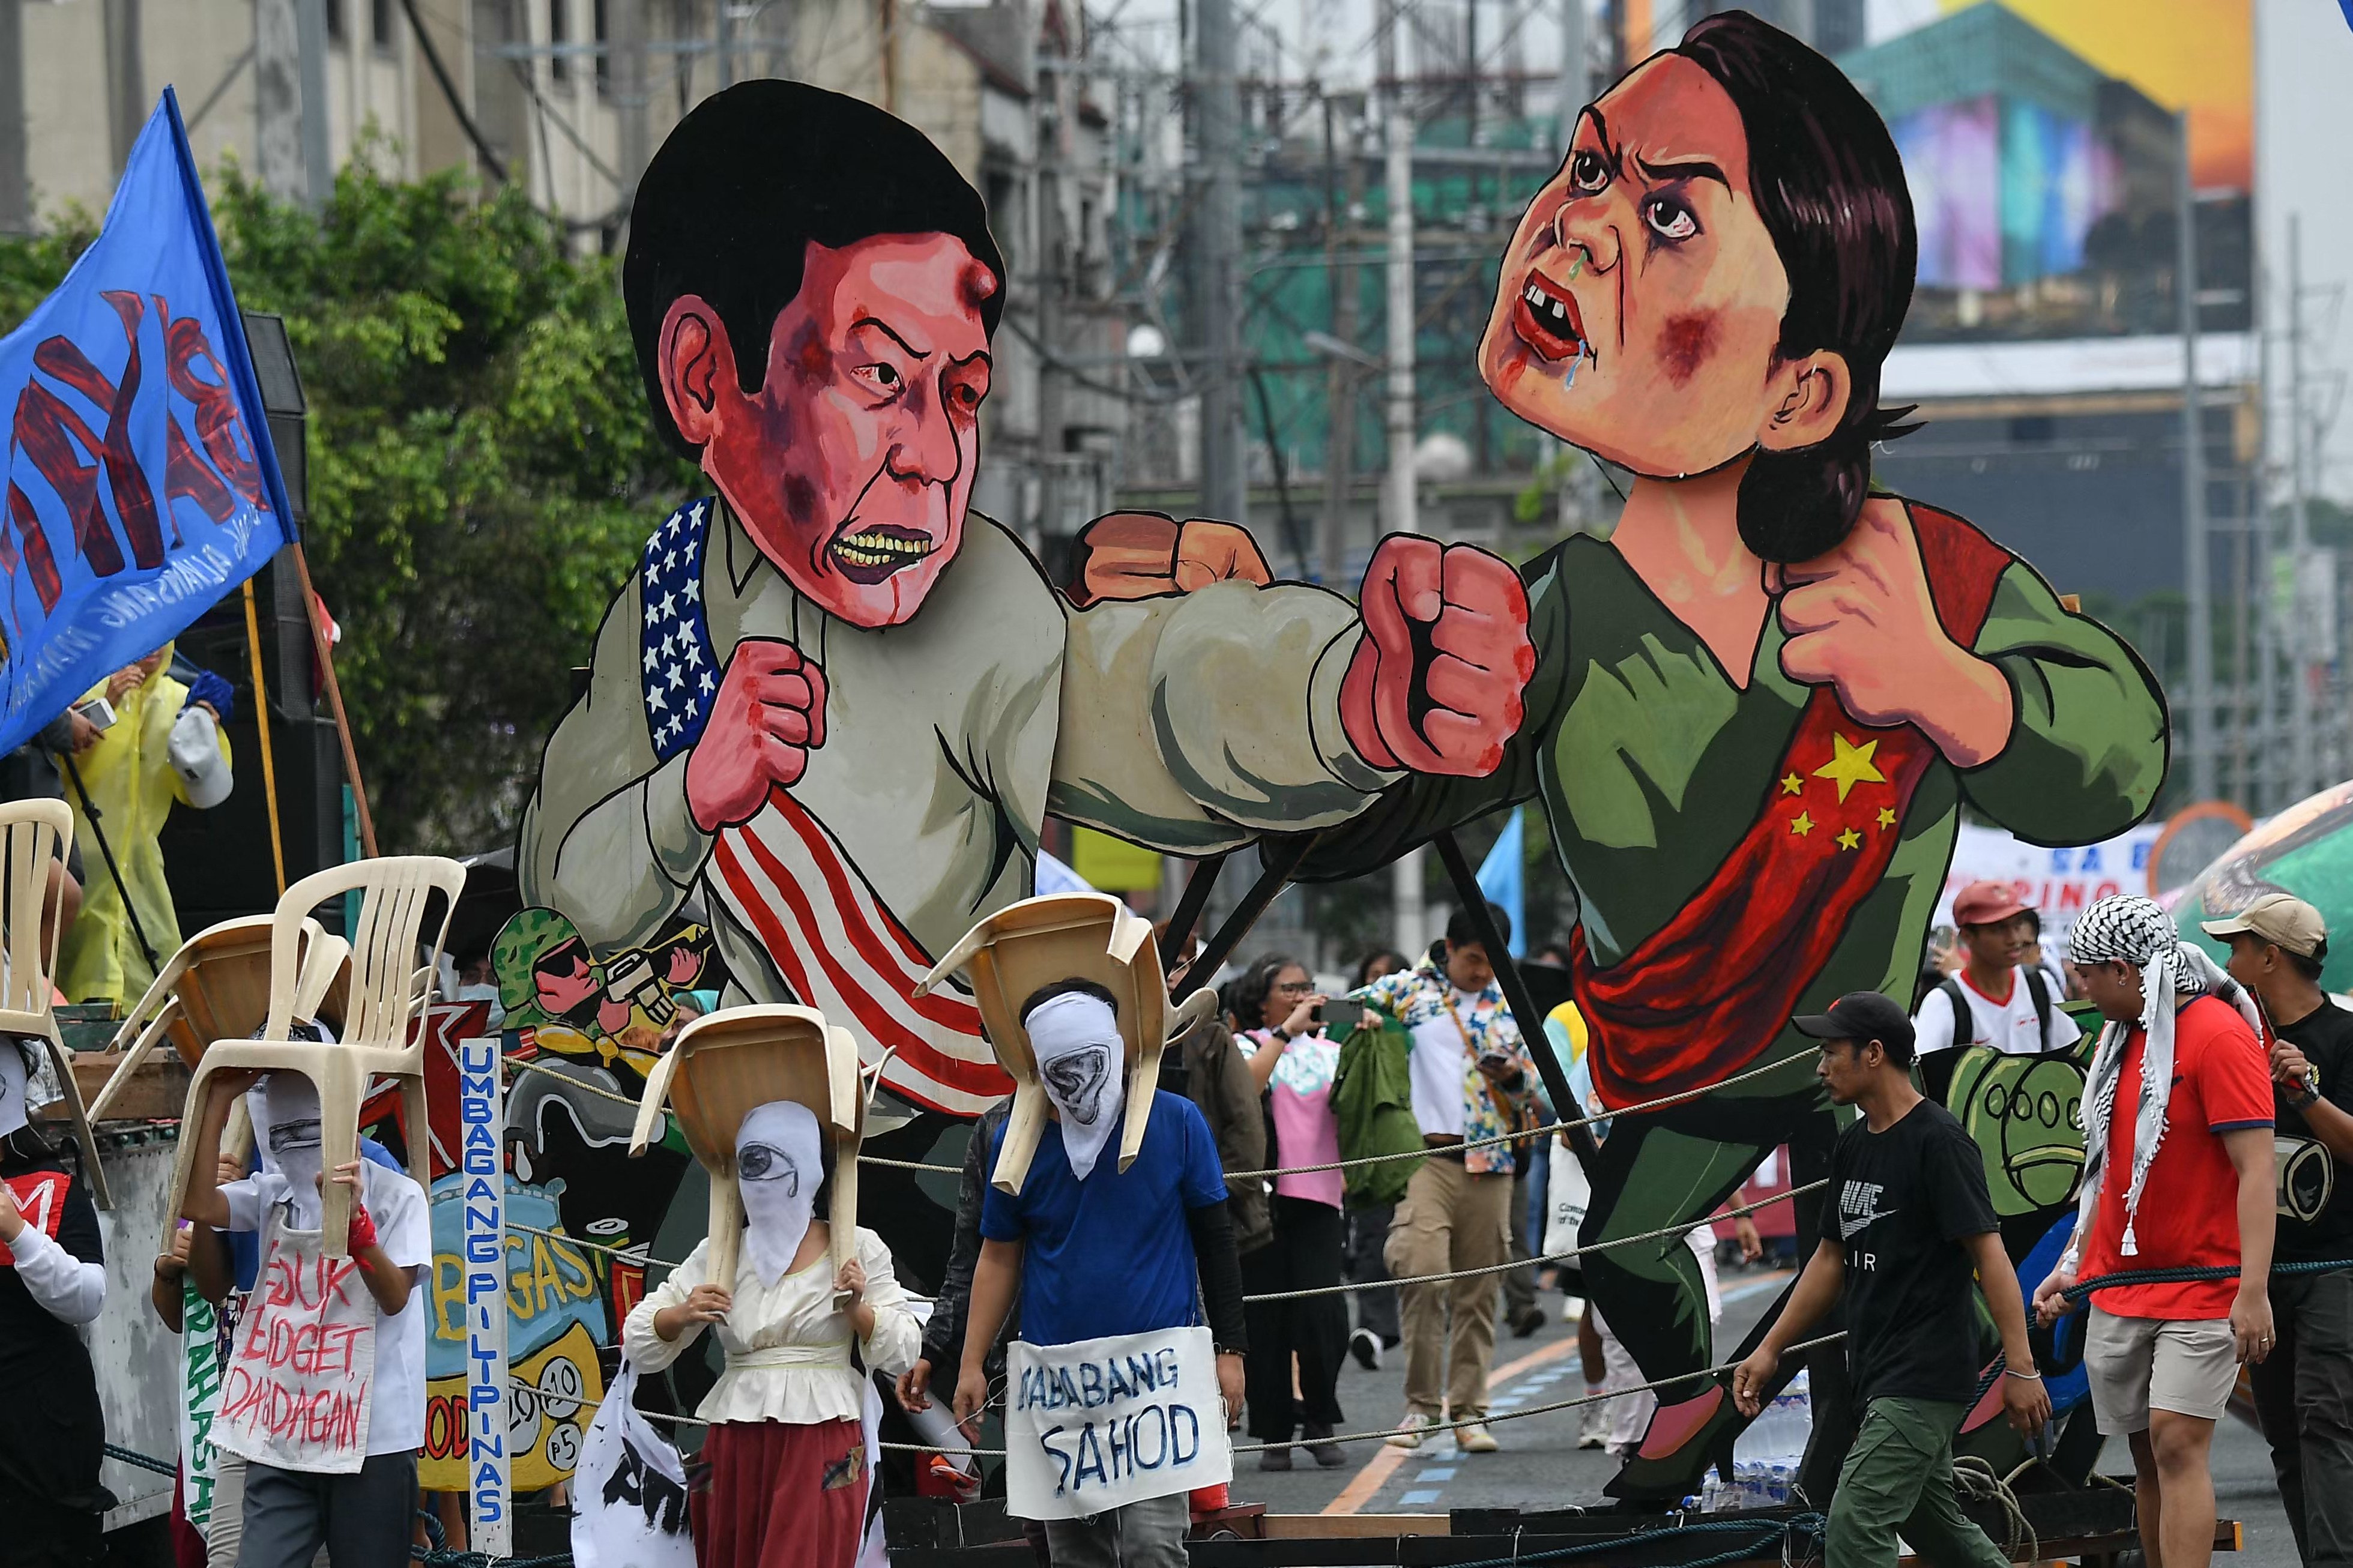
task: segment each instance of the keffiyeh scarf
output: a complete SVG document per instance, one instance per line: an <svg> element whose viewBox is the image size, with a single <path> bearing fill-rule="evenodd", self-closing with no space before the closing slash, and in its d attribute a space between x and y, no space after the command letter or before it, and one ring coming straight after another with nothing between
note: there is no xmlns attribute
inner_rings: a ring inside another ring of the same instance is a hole
<svg viewBox="0 0 2353 1568"><path fill-rule="evenodd" d="M2137 1256L2136 1217L2150 1169L2165 1136L2175 1053L2176 1016L2182 999L2213 992L2231 1001L2261 1037L2263 1026L2251 998L2200 950L2179 941L2169 915L2152 899L2116 895L2094 903L2077 922L2069 940L2070 956L2078 965L2123 961L2139 970L2145 1004L2137 1026L2147 1036L2135 1120L2132 1161L2124 1198L2125 1226L2118 1248L2121 1257ZM2081 1115L2086 1142L2076 1233L2067 1254L2071 1268L2093 1223L2103 1181L2123 1058L2135 1024L2112 1019L2105 1024L2095 1046Z"/></svg>

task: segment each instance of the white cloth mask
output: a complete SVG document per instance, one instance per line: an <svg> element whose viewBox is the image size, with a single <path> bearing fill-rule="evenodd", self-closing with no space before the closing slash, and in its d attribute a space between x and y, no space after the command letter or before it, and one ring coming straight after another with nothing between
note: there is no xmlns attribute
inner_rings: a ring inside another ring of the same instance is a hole
<svg viewBox="0 0 2353 1568"><path fill-rule="evenodd" d="M757 1107L747 1114L738 1131L735 1148L736 1178L746 1221L745 1250L761 1281L772 1287L787 1273L811 1222L816 1197L823 1179L821 1131L816 1116L807 1107L793 1101L775 1101Z"/></svg>
<svg viewBox="0 0 2353 1568"><path fill-rule="evenodd" d="M0 1041L0 1139L10 1136L28 1124L27 1094L27 1071L23 1051L11 1040Z"/></svg>
<svg viewBox="0 0 2353 1568"><path fill-rule="evenodd" d="M1074 1177L1085 1181L1118 1127L1124 1097L1122 1077L1124 1049L1113 1009L1095 996L1068 992L1038 1006L1024 1020L1044 1091L1060 1115L1062 1139Z"/></svg>
<svg viewBox="0 0 2353 1568"><path fill-rule="evenodd" d="M268 1152L267 1159L284 1176L296 1228L317 1229L322 1216L319 1187L323 1158L321 1102L315 1087L303 1074L288 1071L272 1072L264 1084L266 1120L256 1123L257 1139Z"/></svg>

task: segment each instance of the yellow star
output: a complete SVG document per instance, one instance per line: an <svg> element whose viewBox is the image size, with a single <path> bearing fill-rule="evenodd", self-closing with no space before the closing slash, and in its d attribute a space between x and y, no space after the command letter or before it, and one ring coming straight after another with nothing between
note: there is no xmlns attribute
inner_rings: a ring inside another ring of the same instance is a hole
<svg viewBox="0 0 2353 1568"><path fill-rule="evenodd" d="M1802 791L1803 780L1797 773L1791 773L1780 781L1781 786L1785 794L1797 795Z"/></svg>
<svg viewBox="0 0 2353 1568"><path fill-rule="evenodd" d="M1851 850L1859 848L1862 836L1854 830L1850 828L1841 832L1836 838L1841 850Z"/></svg>
<svg viewBox="0 0 2353 1568"><path fill-rule="evenodd" d="M1842 804L1856 783L1887 783L1887 779L1874 765L1873 760L1877 743L1875 739L1858 746L1833 731L1834 755L1831 761L1816 770L1813 776L1830 778L1838 784L1838 799Z"/></svg>
<svg viewBox="0 0 2353 1568"><path fill-rule="evenodd" d="M1801 837L1810 834L1814 826L1809 813L1802 812L1788 824L1792 832Z"/></svg>
<svg viewBox="0 0 2353 1568"><path fill-rule="evenodd" d="M1894 826L1896 820L1896 815L1893 807L1881 807L1877 815L1877 825L1883 828Z"/></svg>

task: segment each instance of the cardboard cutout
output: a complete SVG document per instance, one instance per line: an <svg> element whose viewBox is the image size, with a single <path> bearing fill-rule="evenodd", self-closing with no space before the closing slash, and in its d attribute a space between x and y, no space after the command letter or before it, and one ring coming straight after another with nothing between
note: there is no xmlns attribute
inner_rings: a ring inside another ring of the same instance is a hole
<svg viewBox="0 0 2353 1568"><path fill-rule="evenodd" d="M648 166L634 205L624 286L654 420L716 491L681 507L658 527L599 633L588 690L554 732L522 831L517 870L526 900L560 911L596 954L647 942L689 898L702 897L730 979L725 1000L810 1005L851 1031L894 1098L885 1126L923 1109L969 1117L1012 1087L982 1037L980 1010L955 988L910 996L970 921L1027 896L1048 811L1175 854L1198 854L1346 819L1407 771L1474 774L1495 765L1533 663L1518 577L1493 557L1420 538L1388 541L1371 563L1365 618L1340 595L1237 569L1236 530L1134 517L1097 539L1098 569L1119 576L1119 595L1068 604L1009 531L968 510L1007 275L978 195L921 133L875 107L796 82L739 83L693 109Z"/></svg>

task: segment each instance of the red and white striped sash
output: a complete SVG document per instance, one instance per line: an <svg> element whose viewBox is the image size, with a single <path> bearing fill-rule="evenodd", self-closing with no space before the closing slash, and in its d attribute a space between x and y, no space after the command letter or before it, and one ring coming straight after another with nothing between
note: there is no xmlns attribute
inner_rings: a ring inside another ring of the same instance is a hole
<svg viewBox="0 0 2353 1568"><path fill-rule="evenodd" d="M714 850L712 884L725 906L758 938L796 997L855 1033L869 1061L896 1049L882 1075L882 1085L919 1106L970 1118L1015 1088L984 1037L977 1006L961 995L938 991L917 1000L911 994L934 962L878 898L828 830L780 787L750 823L721 832Z"/></svg>

